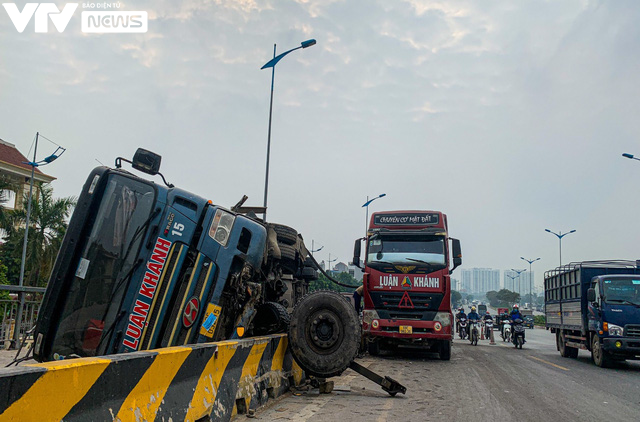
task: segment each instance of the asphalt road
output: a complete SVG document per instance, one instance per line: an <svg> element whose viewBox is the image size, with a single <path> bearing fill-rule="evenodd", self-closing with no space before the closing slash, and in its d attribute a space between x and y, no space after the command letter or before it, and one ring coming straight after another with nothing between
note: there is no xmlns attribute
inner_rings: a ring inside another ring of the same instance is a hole
<svg viewBox="0 0 640 422"><path fill-rule="evenodd" d="M408 388L407 394L391 397L370 381L350 370L335 379L336 389L332 394L318 394L318 390L288 395L256 413L255 419L267 421L399 421L523 421L640 421L640 363L632 361L620 364L611 369L598 368L592 363L588 352L581 350L577 359L562 358L556 350L554 334L542 329L527 329L527 342L521 351L499 341L493 346L484 341L473 347L466 341L455 340L450 362L439 361L436 355L405 350L399 354L376 357L367 356L357 361L376 372L393 377Z"/></svg>

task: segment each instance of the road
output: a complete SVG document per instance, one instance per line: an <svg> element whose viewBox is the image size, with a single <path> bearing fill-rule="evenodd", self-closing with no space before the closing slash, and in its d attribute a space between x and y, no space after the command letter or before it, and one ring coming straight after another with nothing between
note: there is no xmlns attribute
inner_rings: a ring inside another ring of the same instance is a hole
<svg viewBox="0 0 640 422"><path fill-rule="evenodd" d="M375 357L367 356L357 361L373 370L396 379L408 388L407 394L390 397L377 386L351 370L334 379L336 387L345 390L321 395L315 390L298 395L288 395L256 413L256 419L267 421L340 421L344 422L367 421L371 422L420 420L427 421L545 421L549 420L576 421L630 421L640 419L640 362L625 362L612 369L598 368L592 363L588 352L581 350L577 359L562 358L556 350L554 334L542 329L527 329L527 342L521 351L499 341L493 346L482 340L476 347L465 341L455 340L450 362L437 360L437 355L404 350L400 354Z"/></svg>

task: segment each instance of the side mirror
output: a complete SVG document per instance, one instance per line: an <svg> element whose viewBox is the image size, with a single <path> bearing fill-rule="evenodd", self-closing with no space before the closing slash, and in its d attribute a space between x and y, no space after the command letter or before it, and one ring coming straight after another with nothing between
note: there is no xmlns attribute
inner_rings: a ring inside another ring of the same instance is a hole
<svg viewBox="0 0 640 422"><path fill-rule="evenodd" d="M595 288L589 288L587 291L587 301L591 303L595 302L596 300Z"/></svg>
<svg viewBox="0 0 640 422"><path fill-rule="evenodd" d="M153 175L158 174L160 168L161 160L161 156L157 154L147 150L140 148L139 147L133 157L132 166L133 168L148 174Z"/></svg>
<svg viewBox="0 0 640 422"><path fill-rule="evenodd" d="M462 264L462 257L460 241L457 239L451 238L452 242L452 248L453 266L450 271L451 273L456 268Z"/></svg>
<svg viewBox="0 0 640 422"><path fill-rule="evenodd" d="M361 245L361 239L357 239L355 242L354 248L353 265L359 268L363 268L360 265Z"/></svg>

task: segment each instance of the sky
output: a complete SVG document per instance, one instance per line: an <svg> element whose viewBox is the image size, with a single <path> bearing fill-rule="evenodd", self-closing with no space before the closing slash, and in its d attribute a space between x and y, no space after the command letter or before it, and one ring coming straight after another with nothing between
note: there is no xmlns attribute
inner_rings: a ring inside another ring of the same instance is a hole
<svg viewBox="0 0 640 422"><path fill-rule="evenodd" d="M246 193L249 205L263 205L271 71L259 69L272 57L274 43L279 54L313 37L317 45L292 52L276 65L267 220L296 227L308 245L325 246L315 257L349 262L355 239L365 234L365 200L386 192L386 196L372 203L368 211L417 209L436 210L447 213L450 236L461 239L464 268L529 268L519 257L542 259L533 265L536 285L542 285L543 272L559 265L558 238L544 231L577 231L563 238L562 262L604 259L639 259L640 162L621 157L624 152L640 155L640 118L640 4L636 1L523 1L513 2L400 0L272 0L146 1L120 2L120 11L147 11L149 32L138 34L84 34L80 22L81 2L62 34L50 23L48 33L36 33L33 18L22 34L17 31L4 8L0 8L0 137L28 153L36 131L68 149L63 157L41 170L58 178L53 184L57 196L78 195L89 172L100 163L112 166L116 157L131 157L139 146L162 154L162 172L170 182L229 208ZM56 148L45 141L38 146L44 157ZM16 2L20 11L27 2Z"/></svg>

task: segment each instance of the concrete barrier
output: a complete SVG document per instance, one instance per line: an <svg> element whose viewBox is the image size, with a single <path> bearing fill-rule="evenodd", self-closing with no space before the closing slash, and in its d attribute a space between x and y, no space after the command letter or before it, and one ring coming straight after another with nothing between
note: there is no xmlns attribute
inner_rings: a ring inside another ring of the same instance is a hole
<svg viewBox="0 0 640 422"><path fill-rule="evenodd" d="M93 358L84 358L29 365L0 370L0 421L154 421L195 421L210 416L212 420L228 421L233 415L256 408L287 391L291 383L301 383L304 373L294 362L288 348L285 334L239 340L170 348Z"/></svg>

